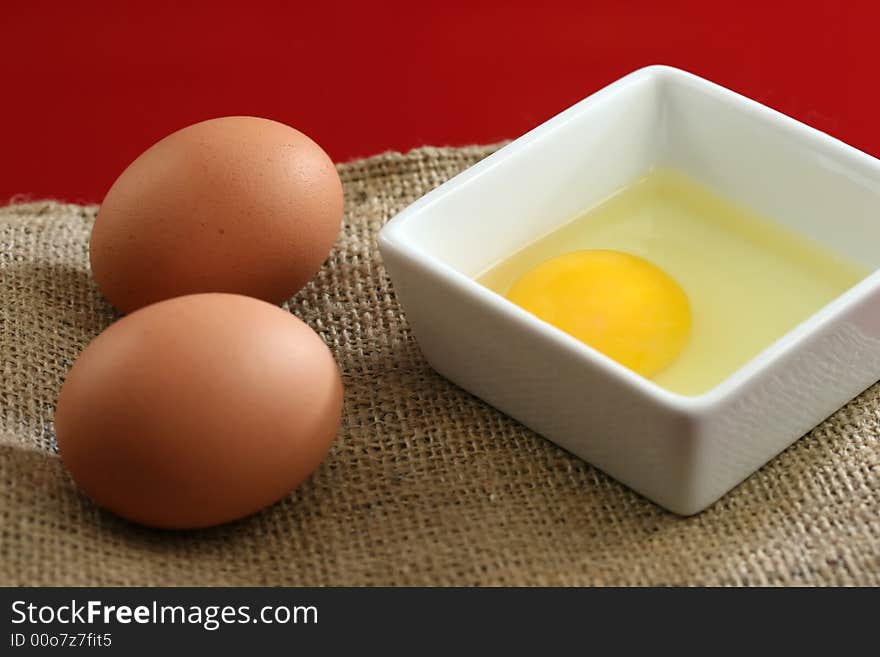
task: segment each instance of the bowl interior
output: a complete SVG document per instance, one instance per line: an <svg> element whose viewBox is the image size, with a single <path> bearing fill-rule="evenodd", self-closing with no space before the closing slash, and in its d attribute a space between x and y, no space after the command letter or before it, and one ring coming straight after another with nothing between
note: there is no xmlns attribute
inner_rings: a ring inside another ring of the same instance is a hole
<svg viewBox="0 0 880 657"><path fill-rule="evenodd" d="M880 251L873 246L880 237L880 161L764 106L696 77L680 73L662 76L663 148L656 154L660 163L678 168L726 197L784 227L822 244L837 255L871 270L880 267Z"/></svg>

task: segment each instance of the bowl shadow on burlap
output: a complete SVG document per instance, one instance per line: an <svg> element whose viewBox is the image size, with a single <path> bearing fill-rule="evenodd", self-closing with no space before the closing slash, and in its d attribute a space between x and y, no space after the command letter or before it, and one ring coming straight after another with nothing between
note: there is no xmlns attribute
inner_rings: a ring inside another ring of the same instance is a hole
<svg viewBox="0 0 880 657"><path fill-rule="evenodd" d="M467 413L475 412L484 418L484 423L498 429L485 440L497 441L496 451L527 451L538 481L547 470L565 470L568 474L568 491L546 490L547 515L559 518L571 532L589 526L590 534L596 531L596 512L600 511L607 521L608 530L618 525L620 517L639 517L639 532L628 535L617 534L621 548L665 532L699 531L715 524L728 522L731 514L739 514L747 508L750 522L758 528L776 522L790 510L800 506L804 495L803 482L815 482L815 471L839 457L840 441L831 436L825 421L799 439L701 513L686 518L666 511L576 456L537 434L441 376L432 369L411 339L392 345L383 365L397 375L382 379L389 395L410 395L426 387L425 382L430 379L430 387L445 388L456 400L456 404ZM848 416L858 412L859 401L854 400L837 412ZM509 475L503 470L495 469L492 473L496 481ZM846 494L833 499L831 504L847 504ZM448 419L435 412L434 422L441 424ZM509 484L522 485L522 481L509 476ZM608 534L603 536L603 547L608 547ZM879 383L872 390L880 389Z"/></svg>
<svg viewBox="0 0 880 657"><path fill-rule="evenodd" d="M565 515L567 524L576 526L578 518L599 508L611 516L636 514L644 518L654 533L667 525L679 528L684 524L705 522L728 507L749 504L749 495L759 488L773 487L775 495L787 495L776 483L780 475L795 482L808 473L818 463L831 457L832 450L817 444L811 432L779 455L705 511L695 516L683 517L661 508L577 456L556 445L435 372L427 362L412 339L391 345L384 357L367 356L360 352L349 355L349 365L356 369L383 368L382 384L383 396L398 397L440 394L455 401L451 404L460 412L481 416L478 425L493 429L491 436L474 436L475 439L495 442L487 451L502 452L525 452L518 466L527 468L539 478L548 470L565 470L568 474L571 496L547 498L548 503L560 502L565 506L555 508L556 515ZM424 419L427 424L446 425L449 419L427 399L425 403L432 417ZM523 483L502 468L492 468L491 477L502 484L519 485ZM799 447L815 457L789 459L790 453ZM799 493L791 489L790 496L794 500ZM755 505L756 513L768 505ZM455 431L461 426L455 422L451 431ZM487 460L485 453L474 458ZM547 490L548 496L553 495L556 490Z"/></svg>

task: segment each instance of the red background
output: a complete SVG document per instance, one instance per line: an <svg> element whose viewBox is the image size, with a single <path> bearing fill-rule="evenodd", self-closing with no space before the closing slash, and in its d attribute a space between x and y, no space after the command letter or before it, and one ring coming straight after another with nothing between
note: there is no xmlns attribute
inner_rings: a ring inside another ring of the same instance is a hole
<svg viewBox="0 0 880 657"><path fill-rule="evenodd" d="M405 150L423 144L456 145L514 137L627 72L653 62L679 66L759 100L879 156L880 134L875 122L880 102L877 47L880 40L880 2L807 2L616 1L592 2L283 2L279 1L213 2L34 1L2 0L0 48L2 159L0 163L0 203L15 195L97 202L126 164L156 140L180 127L205 118L233 114L263 115L291 124L315 138L337 162L390 149Z"/></svg>

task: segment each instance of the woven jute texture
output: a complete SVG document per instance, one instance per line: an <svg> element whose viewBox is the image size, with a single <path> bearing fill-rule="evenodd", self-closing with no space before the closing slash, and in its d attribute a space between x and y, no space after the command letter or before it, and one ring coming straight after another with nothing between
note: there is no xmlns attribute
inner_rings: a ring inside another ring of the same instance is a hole
<svg viewBox="0 0 880 657"><path fill-rule="evenodd" d="M327 460L300 489L256 516L208 530L176 532L140 528L99 509L78 491L55 452L53 405L68 368L84 346L116 317L89 277L87 239L97 208L43 201L0 208L0 405L0 585L880 585L880 386L875 385L699 516L683 519L663 510L438 376L424 361L398 305L375 246L376 232L388 218L424 193L491 152L491 146L454 149L424 148L406 155L388 154L339 166L346 195L345 225L330 257L318 276L286 306L311 325L334 351L347 387L340 434Z"/></svg>

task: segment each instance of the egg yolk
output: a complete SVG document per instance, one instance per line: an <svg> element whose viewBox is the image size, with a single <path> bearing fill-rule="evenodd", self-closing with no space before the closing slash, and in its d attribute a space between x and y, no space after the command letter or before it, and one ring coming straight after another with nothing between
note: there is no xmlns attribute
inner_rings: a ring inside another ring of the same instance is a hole
<svg viewBox="0 0 880 657"><path fill-rule="evenodd" d="M607 250L585 250L568 253L543 262L527 272L514 284L506 295L509 300L643 376L650 377L671 363L683 349L690 331L691 319L690 306L686 295L678 283L662 270L644 259L626 253Z"/></svg>

